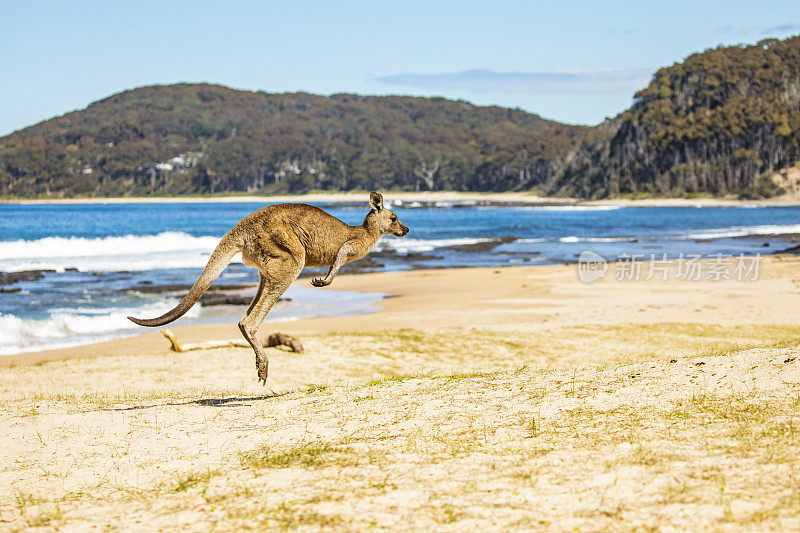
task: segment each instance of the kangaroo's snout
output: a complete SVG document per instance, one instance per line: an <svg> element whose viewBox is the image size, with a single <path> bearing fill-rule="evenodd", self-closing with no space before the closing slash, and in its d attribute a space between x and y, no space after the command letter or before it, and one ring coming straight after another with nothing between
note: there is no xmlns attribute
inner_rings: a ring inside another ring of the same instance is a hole
<svg viewBox="0 0 800 533"><path fill-rule="evenodd" d="M401 225L401 229L397 232L393 234L398 237L402 237L406 235L410 232L410 229L406 226L402 224Z"/></svg>

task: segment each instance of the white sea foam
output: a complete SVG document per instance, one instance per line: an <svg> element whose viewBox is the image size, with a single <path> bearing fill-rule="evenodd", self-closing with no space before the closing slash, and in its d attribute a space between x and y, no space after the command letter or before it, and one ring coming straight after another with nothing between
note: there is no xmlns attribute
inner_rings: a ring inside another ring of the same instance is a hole
<svg viewBox="0 0 800 533"><path fill-rule="evenodd" d="M28 241L24 240L0 242L0 271L10 272L35 269L54 269L60 271L72 267L85 271L146 270L162 268L203 268L211 253L219 241L219 237L206 236L196 237L181 232L166 232L156 235L111 237L92 239L51 237ZM493 240L488 238L417 239L405 238L401 239L386 237L378 244L378 250L391 250L401 253L430 251L442 247L474 244Z"/></svg>
<svg viewBox="0 0 800 533"><path fill-rule="evenodd" d="M33 269L48 269L63 270L72 266L82 271L101 270L144 270L160 268L185 268L205 266L209 255L219 241L219 237L208 236L196 237L180 232L165 232L157 235L141 236L130 235L99 238L73 238L51 237L33 240L0 241L0 270L9 272Z"/></svg>
<svg viewBox="0 0 800 533"><path fill-rule="evenodd" d="M456 206L475 206L478 202L474 200L439 201L424 201L426 202L409 200L404 201L402 200L394 200L388 202L388 204L397 208L409 209L435 207L436 208L452 208Z"/></svg>
<svg viewBox="0 0 800 533"><path fill-rule="evenodd" d="M126 319L129 314L143 319L159 316L176 305L179 300L172 298L165 300L132 308L118 309L89 308L83 307L71 309L53 309L46 318L21 318L14 315L0 314L0 356L33 351L61 348L114 339L146 332L146 330ZM286 294L290 301L276 307L267 318L267 322L280 322L297 320L304 317L357 315L374 311L375 305L389 294L383 293L365 293L350 291L320 291L309 288L291 287ZM237 308L231 317L231 309L215 308L208 310L196 304L183 317L208 322L214 322L235 320L242 310Z"/></svg>
<svg viewBox="0 0 800 533"><path fill-rule="evenodd" d="M593 242L597 243L610 242L638 242L642 239L638 237L624 236L619 237L599 237L595 238L593 237L581 238L576 242Z"/></svg>
<svg viewBox="0 0 800 533"><path fill-rule="evenodd" d="M534 243L551 242L574 243L591 242L595 243L608 242L634 242L638 240L637 238L628 236L616 237L588 237L566 236L565 237L553 238L540 238L520 239L515 242L522 243Z"/></svg>
<svg viewBox="0 0 800 533"><path fill-rule="evenodd" d="M566 237L559 238L560 242L568 243L589 242L595 243L608 242L634 242L638 240L637 238L633 237L581 237L570 236Z"/></svg>
<svg viewBox="0 0 800 533"><path fill-rule="evenodd" d="M654 238L661 238L671 240L681 240L712 239L789 234L800 233L800 224L786 225L735 226L728 228L721 228L702 230L686 234L674 235L652 236ZM608 237L587 237L565 236L554 238L536 238L518 239L517 243L541 243L546 242L579 243L628 242L636 242L641 238L630 236Z"/></svg>
<svg viewBox="0 0 800 533"><path fill-rule="evenodd" d="M771 225L749 226L736 226L728 228L723 228L704 230L688 234L671 237L673 239L712 239L757 236L778 235L785 234L800 233L800 224L794 224L790 225Z"/></svg>
<svg viewBox="0 0 800 533"><path fill-rule="evenodd" d="M130 309L98 309L88 308L66 309L52 309L47 318L22 318L12 315L0 314L0 355L14 354L26 351L51 349L100 341L140 332L141 328L126 319L128 315L147 318L158 316L177 305L177 300L169 300ZM199 306L190 310L186 316L190 317L197 316L200 312Z"/></svg>
<svg viewBox="0 0 800 533"><path fill-rule="evenodd" d="M566 212L575 211L612 211L624 208L626 206L600 205L592 206L570 205L565 206L524 206L521 208L526 209L544 211Z"/></svg>
<svg viewBox="0 0 800 533"><path fill-rule="evenodd" d="M413 239L409 238L395 239L388 237L382 239L377 246L377 250L391 250L401 254L412 252L425 252L444 247L469 245L492 241L494 239L486 238L463 238L441 239Z"/></svg>

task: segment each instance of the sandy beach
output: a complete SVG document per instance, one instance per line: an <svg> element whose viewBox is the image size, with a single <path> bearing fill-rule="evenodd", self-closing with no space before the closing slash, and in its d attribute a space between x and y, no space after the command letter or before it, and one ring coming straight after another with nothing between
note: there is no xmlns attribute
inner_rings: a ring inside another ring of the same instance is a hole
<svg viewBox="0 0 800 533"><path fill-rule="evenodd" d="M800 397L800 260L793 256L762 257L757 280L680 280L675 269L647 280L618 280L611 274L597 283L581 283L574 265L410 271L339 276L330 289L390 293L379 311L367 315L265 323L261 336L278 331L299 337L307 349L303 355L272 348L268 386L258 387L250 349L230 348L174 353L158 332L101 344L0 358L0 425L6 436L0 455L0 525L7 528L203 530L256 528L343 529L381 528L438 530L491 529L751 529L796 530L800 525L800 440L798 436ZM239 337L235 325L181 327L171 327L183 343Z"/></svg>
<svg viewBox="0 0 800 533"><path fill-rule="evenodd" d="M508 203L536 205L603 205L649 207L680 206L702 206L711 207L748 205L771 206L800 205L800 197L793 195L757 200L742 200L734 198L685 198L615 199L585 200L563 197L544 197L524 192L495 193L473 192L432 191L428 192L384 192L387 200L407 202L475 202ZM0 203L29 204L104 204L127 203L198 203L202 202L217 203L246 202L280 203L287 202L329 203L366 201L368 192L339 192L335 193L314 193L299 195L245 195L186 197L141 197L97 198L41 199L0 199Z"/></svg>

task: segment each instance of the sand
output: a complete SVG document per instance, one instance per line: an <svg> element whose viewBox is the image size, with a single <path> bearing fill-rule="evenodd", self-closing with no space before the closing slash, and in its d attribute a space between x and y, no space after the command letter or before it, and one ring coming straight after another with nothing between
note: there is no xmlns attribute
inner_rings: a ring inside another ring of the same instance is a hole
<svg viewBox="0 0 800 533"><path fill-rule="evenodd" d="M252 351L232 348L174 354L158 333L84 347L8 357L0 373L0 429L5 434L0 456L0 528L223 530L251 528L452 530L607 529L755 529L796 530L800 525L800 260L790 256L763 257L758 281L688 281L666 280L580 282L575 265L420 271L339 276L328 290L381 291L392 295L370 315L267 323L261 335L278 330L301 338L307 350L303 356L272 348L268 387L257 386ZM171 328L186 342L237 337L233 325Z"/></svg>

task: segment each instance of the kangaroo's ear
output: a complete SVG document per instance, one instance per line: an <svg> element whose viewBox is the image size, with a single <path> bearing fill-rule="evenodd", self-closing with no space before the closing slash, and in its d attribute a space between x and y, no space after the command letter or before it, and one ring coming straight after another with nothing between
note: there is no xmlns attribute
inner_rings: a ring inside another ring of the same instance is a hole
<svg viewBox="0 0 800 533"><path fill-rule="evenodd" d="M383 198L381 194L376 192L370 192L370 202L371 206L374 211L379 212L383 209Z"/></svg>

